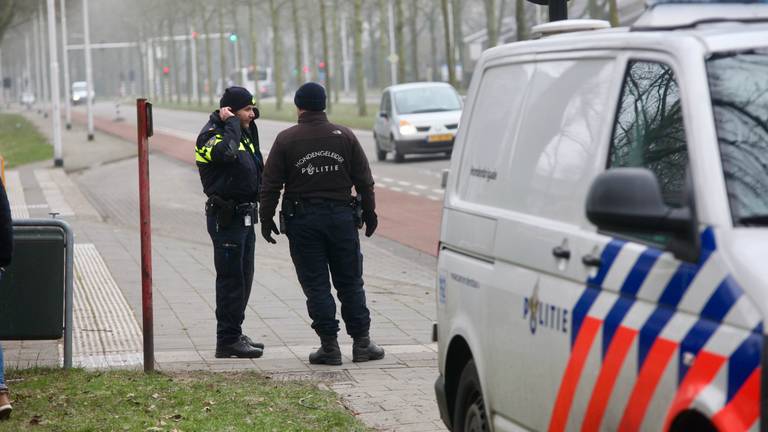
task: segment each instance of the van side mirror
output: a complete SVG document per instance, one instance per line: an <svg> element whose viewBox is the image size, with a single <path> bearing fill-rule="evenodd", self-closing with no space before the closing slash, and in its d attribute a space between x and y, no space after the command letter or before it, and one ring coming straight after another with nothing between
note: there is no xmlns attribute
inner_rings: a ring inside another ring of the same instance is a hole
<svg viewBox="0 0 768 432"><path fill-rule="evenodd" d="M380 112L379 113L379 117L386 119L390 118L389 117L389 116L386 112L382 111Z"/></svg>
<svg viewBox="0 0 768 432"><path fill-rule="evenodd" d="M690 177L686 183L686 191L689 199L687 207L673 208L664 203L660 186L654 173L645 168L615 168L600 174L593 182L587 197L586 209L587 217L599 230L629 235L658 234L670 236L671 238L666 248L679 259L692 262L698 261L700 250L698 225L693 207Z"/></svg>

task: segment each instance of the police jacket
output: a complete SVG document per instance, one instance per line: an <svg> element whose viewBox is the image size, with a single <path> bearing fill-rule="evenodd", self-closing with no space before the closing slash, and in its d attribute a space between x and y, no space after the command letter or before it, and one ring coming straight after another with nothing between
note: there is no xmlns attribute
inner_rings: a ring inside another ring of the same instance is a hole
<svg viewBox="0 0 768 432"><path fill-rule="evenodd" d="M321 198L340 201L349 201L351 197L351 189L353 185L362 199L363 211L371 211L375 210L374 183L367 158L358 140L349 129L329 122L324 112L307 111L301 114L296 125L280 133L277 137L266 162L262 187L260 193L261 221L273 219L281 190L285 184L284 197L290 199Z"/></svg>
<svg viewBox="0 0 768 432"><path fill-rule="evenodd" d="M254 122L250 124L248 130L242 129L238 118L233 116L224 121L220 119L219 110L212 113L208 122L201 131L196 141L196 163L198 167L204 192L208 197L215 195L227 200L233 200L239 203L257 201L263 167L263 159L259 147L258 132Z"/></svg>
<svg viewBox="0 0 768 432"><path fill-rule="evenodd" d="M11 213L9 203L4 185L0 181L0 267L4 267L10 264L13 250L13 235Z"/></svg>

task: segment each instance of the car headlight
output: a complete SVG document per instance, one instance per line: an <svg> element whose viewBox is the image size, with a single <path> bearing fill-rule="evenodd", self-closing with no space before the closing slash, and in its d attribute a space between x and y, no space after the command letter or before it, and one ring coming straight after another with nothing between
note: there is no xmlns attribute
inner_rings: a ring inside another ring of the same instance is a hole
<svg viewBox="0 0 768 432"><path fill-rule="evenodd" d="M73 100L76 101L80 100L80 96L76 95L74 97L73 95Z"/></svg>
<svg viewBox="0 0 768 432"><path fill-rule="evenodd" d="M413 135L417 133L417 130L415 126L414 126L409 122L405 120L401 120L399 124L399 131L401 135Z"/></svg>

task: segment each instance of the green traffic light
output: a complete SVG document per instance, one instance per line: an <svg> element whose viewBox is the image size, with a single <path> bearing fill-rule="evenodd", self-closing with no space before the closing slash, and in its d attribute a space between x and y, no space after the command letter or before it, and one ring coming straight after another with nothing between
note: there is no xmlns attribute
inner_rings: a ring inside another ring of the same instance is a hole
<svg viewBox="0 0 768 432"><path fill-rule="evenodd" d="M238 38L236 34L232 33L234 34L231 34L229 38L232 43L236 42Z"/></svg>

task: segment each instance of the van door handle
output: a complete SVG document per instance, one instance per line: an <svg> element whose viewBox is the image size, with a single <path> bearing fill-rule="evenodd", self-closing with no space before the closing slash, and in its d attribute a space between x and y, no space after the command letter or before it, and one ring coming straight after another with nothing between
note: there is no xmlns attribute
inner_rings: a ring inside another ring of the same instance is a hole
<svg viewBox="0 0 768 432"><path fill-rule="evenodd" d="M601 258L591 254L587 254L582 257L582 262L585 266L594 267L600 267L602 263L602 262Z"/></svg>
<svg viewBox="0 0 768 432"><path fill-rule="evenodd" d="M571 254L570 250L566 247L562 246L556 246L556 247L552 249L552 254L557 258L566 259L566 260L570 259L571 255Z"/></svg>

